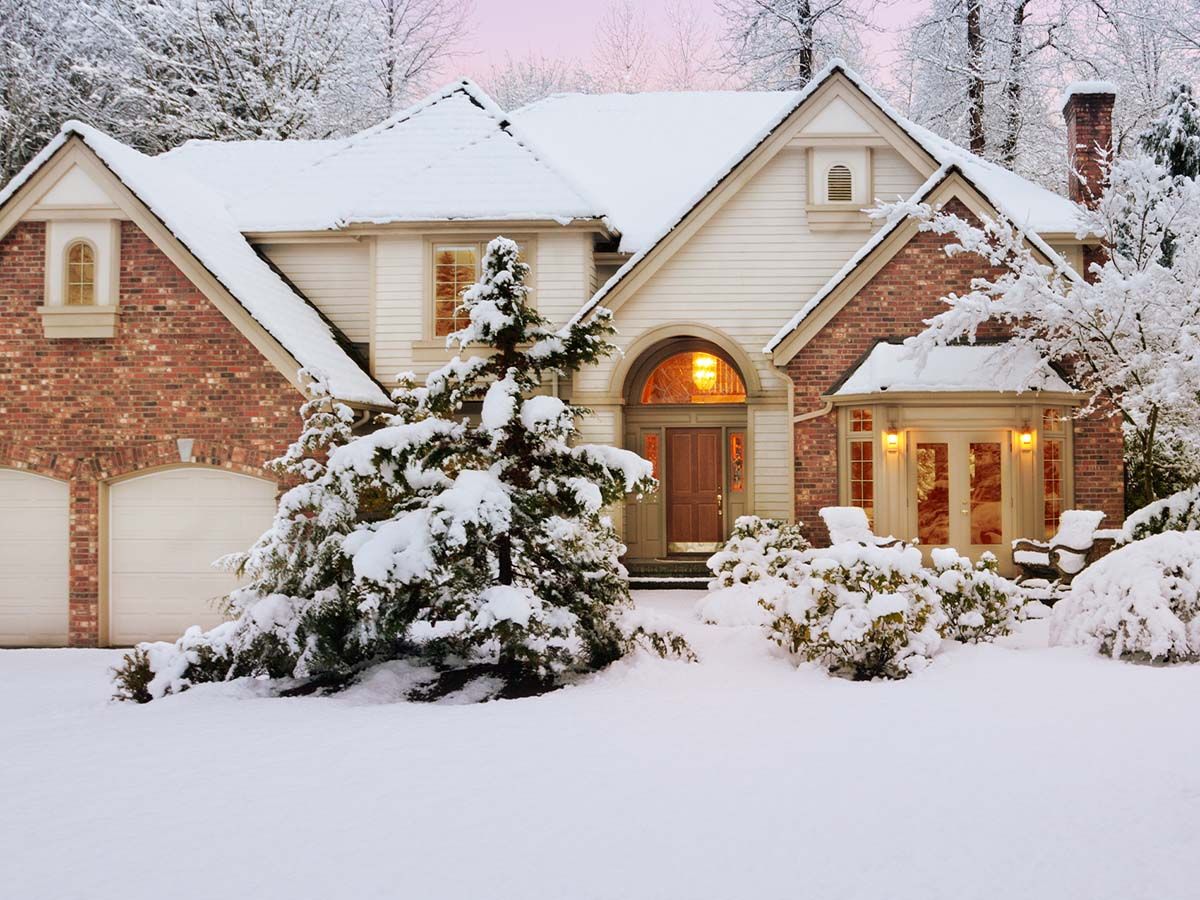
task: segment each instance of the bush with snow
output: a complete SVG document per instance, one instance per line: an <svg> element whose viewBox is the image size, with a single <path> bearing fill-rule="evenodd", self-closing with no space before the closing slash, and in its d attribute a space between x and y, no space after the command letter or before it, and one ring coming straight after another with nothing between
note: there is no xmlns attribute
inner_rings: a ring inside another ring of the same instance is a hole
<svg viewBox="0 0 1200 900"><path fill-rule="evenodd" d="M1096 562L1073 580L1069 594L1055 606L1051 619L1051 642L1060 645L1087 645L1115 658L1172 663L1200 661L1200 531L1169 531L1130 543Z"/></svg>
<svg viewBox="0 0 1200 900"><path fill-rule="evenodd" d="M793 583L802 573L801 564L804 552L811 546L801 532L802 525L754 516L742 516L735 520L732 533L725 546L708 560L707 565L714 577L709 586L713 589L730 587L737 584L749 584L766 577L778 577Z"/></svg>
<svg viewBox="0 0 1200 900"><path fill-rule="evenodd" d="M1025 599L1020 587L1014 582L999 575L997 559L987 552L974 564L951 548L938 548L931 551L933 567L930 577L946 619L942 629L942 636L969 642L988 641L1012 632Z"/></svg>
<svg viewBox="0 0 1200 900"><path fill-rule="evenodd" d="M1137 541L1147 537L1169 531L1200 531L1200 485L1195 485L1163 499L1153 502L1131 514L1124 522L1122 538L1123 542Z"/></svg>
<svg viewBox="0 0 1200 900"><path fill-rule="evenodd" d="M846 543L813 552L807 577L767 606L772 617L769 627L770 638L801 660L816 662L834 674L861 680L876 678L902 678L925 667L939 647L945 618L917 547L885 548Z"/></svg>
<svg viewBox="0 0 1200 900"><path fill-rule="evenodd" d="M464 293L462 310L469 322L449 342L488 348L489 355L454 359L418 386L408 377L393 395L398 410L369 435L350 437L351 411L331 401L319 380L305 409L305 433L278 465L302 482L283 495L274 525L250 551L232 562L250 581L229 598L235 619L205 634L191 631L177 642L140 647L117 676L120 693L134 700L162 696L201 681L251 675L298 679L305 685L344 684L373 662L416 657L444 671L497 679L509 696L548 689L569 675L602 667L640 642L660 651L684 649L675 636L653 635L626 617L631 604L621 557L625 550L603 508L655 487L649 463L631 452L607 446L574 444L577 410L556 397L535 395L547 375L569 373L610 353L611 315L605 310L553 332L527 301L528 266L519 260L516 243L499 237L487 247L482 280ZM467 402L482 403L478 423L463 413Z"/></svg>

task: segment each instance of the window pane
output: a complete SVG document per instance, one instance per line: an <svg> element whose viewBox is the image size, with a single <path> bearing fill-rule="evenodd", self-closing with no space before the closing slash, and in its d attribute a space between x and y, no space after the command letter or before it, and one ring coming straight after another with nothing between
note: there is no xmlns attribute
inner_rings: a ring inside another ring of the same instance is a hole
<svg viewBox="0 0 1200 900"><path fill-rule="evenodd" d="M979 443L971 442L969 450L970 504L971 545L999 545L1002 540L1002 478L1001 445L997 443Z"/></svg>
<svg viewBox="0 0 1200 900"><path fill-rule="evenodd" d="M641 403L646 404L689 404L744 403L746 398L744 384L735 369L715 354L700 352L684 352L672 356L660 363L648 377L641 393Z"/></svg>
<svg viewBox="0 0 1200 900"><path fill-rule="evenodd" d="M1063 423L1062 417L1059 410L1052 408L1046 408L1043 412L1043 421L1042 426L1043 430L1047 432L1058 433L1062 431Z"/></svg>
<svg viewBox="0 0 1200 900"><path fill-rule="evenodd" d="M731 432L729 436L729 476L731 493L742 493L745 488L745 435L741 432Z"/></svg>
<svg viewBox="0 0 1200 900"><path fill-rule="evenodd" d="M857 440L850 443L850 454L851 474L849 488L849 505L863 509L867 516L869 524L874 528L874 518L873 442Z"/></svg>
<svg viewBox="0 0 1200 900"><path fill-rule="evenodd" d="M652 464L652 473L654 478L659 478L659 461L660 457L659 448L659 435L656 433L648 433L644 435L644 446L643 457Z"/></svg>
<svg viewBox="0 0 1200 900"><path fill-rule="evenodd" d="M920 542L927 545L945 545L949 543L949 458L948 445L944 443L917 443L917 501L918 535Z"/></svg>
<svg viewBox="0 0 1200 900"><path fill-rule="evenodd" d="M465 326L467 319L457 310L461 302L461 294L477 280L479 252L477 247L469 245L437 245L434 251L434 336L445 336Z"/></svg>
<svg viewBox="0 0 1200 900"><path fill-rule="evenodd" d="M869 432L873 431L873 418L871 410L867 409L853 409L851 412L851 431L856 433Z"/></svg>
<svg viewBox="0 0 1200 900"><path fill-rule="evenodd" d="M65 272L66 280L65 287L66 305L92 305L95 301L95 268L94 251L90 245L80 240L67 247Z"/></svg>
<svg viewBox="0 0 1200 900"><path fill-rule="evenodd" d="M1059 440L1045 440L1043 446L1044 535L1047 541L1057 533L1064 500L1064 475L1062 461L1063 442Z"/></svg>

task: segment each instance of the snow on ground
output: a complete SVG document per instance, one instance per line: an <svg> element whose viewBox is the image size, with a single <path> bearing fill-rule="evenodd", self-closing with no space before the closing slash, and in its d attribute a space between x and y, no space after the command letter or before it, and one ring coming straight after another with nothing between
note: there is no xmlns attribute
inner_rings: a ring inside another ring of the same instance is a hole
<svg viewBox="0 0 1200 900"><path fill-rule="evenodd" d="M142 707L109 703L106 671L120 656L114 651L0 651L0 862L6 896L24 898L395 898L854 898L1192 898L1200 894L1199 667L1156 668L1113 662L1077 648L1047 649L1045 623L1029 623L999 646L951 647L926 671L900 683L850 683L792 667L752 629L704 626L691 615L695 592L639 593L639 604L674 620L703 659L697 666L642 657L624 662L580 685L541 698L470 705L392 703L406 678L400 665L336 698L266 699L247 684L210 686Z"/></svg>

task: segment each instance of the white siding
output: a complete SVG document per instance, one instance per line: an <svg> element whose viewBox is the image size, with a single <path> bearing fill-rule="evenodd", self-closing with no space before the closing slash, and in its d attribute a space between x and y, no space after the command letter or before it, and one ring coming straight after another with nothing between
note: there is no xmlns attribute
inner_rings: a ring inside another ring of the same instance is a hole
<svg viewBox="0 0 1200 900"><path fill-rule="evenodd" d="M373 355L373 375L385 383L392 383L398 373L414 369L412 343L423 339L422 320L425 303L426 268L424 259L426 244L422 236L405 236L378 238L376 249L376 335Z"/></svg>
<svg viewBox="0 0 1200 900"><path fill-rule="evenodd" d="M749 426L752 436L752 449L753 513L760 516L788 519L792 514L792 476L794 465L791 448L789 410L786 405L773 406L752 406L749 411Z"/></svg>
<svg viewBox="0 0 1200 900"><path fill-rule="evenodd" d="M553 322L563 322L575 313L588 299L594 276L593 238L589 232L565 230L561 232L542 232L536 237L537 251L533 266L533 280L536 286L535 300L538 311Z"/></svg>
<svg viewBox="0 0 1200 900"><path fill-rule="evenodd" d="M619 345L626 348L648 330L673 321L696 322L720 331L739 343L755 363L766 390L779 389L774 367L760 349L806 300L820 288L869 237L865 230L811 232L807 223L805 153L800 147L782 150L631 297L627 298L616 315ZM920 176L895 152L884 148L873 153L876 196L910 195L921 182ZM576 383L582 392L606 391L614 361L610 360L581 374Z"/></svg>
<svg viewBox="0 0 1200 900"><path fill-rule="evenodd" d="M326 243L265 244L260 248L294 285L354 343L369 343L370 317L369 300L370 288L369 247L366 242Z"/></svg>

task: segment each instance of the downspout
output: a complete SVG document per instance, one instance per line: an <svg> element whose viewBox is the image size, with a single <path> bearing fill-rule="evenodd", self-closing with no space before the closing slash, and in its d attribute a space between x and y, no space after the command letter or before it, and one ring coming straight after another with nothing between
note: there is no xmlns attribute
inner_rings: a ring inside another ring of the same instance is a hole
<svg viewBox="0 0 1200 900"><path fill-rule="evenodd" d="M794 424L820 417L828 414L833 408L832 400L825 400L822 406L815 410L793 416L792 420Z"/></svg>

